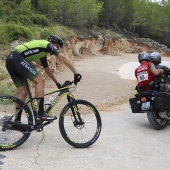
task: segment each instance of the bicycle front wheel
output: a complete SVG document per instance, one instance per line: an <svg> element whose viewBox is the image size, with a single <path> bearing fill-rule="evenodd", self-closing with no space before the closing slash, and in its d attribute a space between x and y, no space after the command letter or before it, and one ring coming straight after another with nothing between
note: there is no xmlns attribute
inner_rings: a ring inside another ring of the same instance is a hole
<svg viewBox="0 0 170 170"><path fill-rule="evenodd" d="M32 114L28 106L25 106L22 111L21 117L20 117L19 121L16 121L15 118L17 117L13 117L12 119L12 115L16 112L16 104L20 105L21 107L24 106L24 102L17 98L12 96L0 96L0 151L6 150L10 150L20 146L21 145L27 140L30 135L31 131L31 130L26 128L24 129L14 124L15 123L28 125L32 125L33 123L33 119ZM8 123L8 121L10 122L12 123Z"/></svg>
<svg viewBox="0 0 170 170"><path fill-rule="evenodd" d="M72 102L71 102L66 105L62 110L59 119L59 128L62 135L65 141L69 144L77 148L84 148L88 147L94 143L98 138L100 134L102 126L101 118L99 113L95 106L89 102L84 100L75 100L76 107ZM78 121L81 119L81 123L76 121L75 116Z"/></svg>

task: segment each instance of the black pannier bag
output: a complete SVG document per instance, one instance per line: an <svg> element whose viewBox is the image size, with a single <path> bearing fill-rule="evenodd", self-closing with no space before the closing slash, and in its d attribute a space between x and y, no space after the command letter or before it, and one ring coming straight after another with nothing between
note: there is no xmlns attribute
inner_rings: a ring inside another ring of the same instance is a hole
<svg viewBox="0 0 170 170"><path fill-rule="evenodd" d="M158 92L156 93L155 94L155 108L160 109L170 109L170 93L166 92Z"/></svg>
<svg viewBox="0 0 170 170"><path fill-rule="evenodd" d="M141 103L139 98L130 98L129 101L131 107L132 113L143 113L141 109Z"/></svg>

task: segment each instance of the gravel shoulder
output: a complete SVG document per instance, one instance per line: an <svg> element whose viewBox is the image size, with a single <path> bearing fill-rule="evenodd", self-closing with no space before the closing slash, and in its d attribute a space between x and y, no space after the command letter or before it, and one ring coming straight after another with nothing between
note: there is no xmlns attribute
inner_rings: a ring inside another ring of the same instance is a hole
<svg viewBox="0 0 170 170"><path fill-rule="evenodd" d="M119 105L123 103L127 103L129 98L129 97L133 96L136 92L134 89L136 82L135 80L122 79L119 74L119 68L124 64L128 62L137 61L137 54L124 54L117 56L102 55L100 54L95 56L91 57L84 58L74 62L76 68L83 77L81 81L78 85L76 90L74 93L76 98L79 98L87 100L96 105L99 110L103 111L103 110L107 111L112 110L115 105ZM57 74L57 78L60 82L64 82L66 80L72 80L73 76L72 72L67 68L63 66L63 71ZM46 83L46 92L51 87L55 88L54 84L48 80Z"/></svg>

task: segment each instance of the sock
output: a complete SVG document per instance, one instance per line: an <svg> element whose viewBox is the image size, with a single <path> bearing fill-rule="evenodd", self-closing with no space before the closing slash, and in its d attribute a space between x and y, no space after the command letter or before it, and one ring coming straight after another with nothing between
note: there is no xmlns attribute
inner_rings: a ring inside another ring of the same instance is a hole
<svg viewBox="0 0 170 170"><path fill-rule="evenodd" d="M39 98L38 100L37 98L38 110L38 115L43 115L44 113L44 98Z"/></svg>
<svg viewBox="0 0 170 170"><path fill-rule="evenodd" d="M18 112L18 114L16 114L16 116L15 116L15 120L20 121L21 118L22 110L20 110L20 111L19 110L20 108L16 108L16 112ZM19 111L19 112L18 111Z"/></svg>

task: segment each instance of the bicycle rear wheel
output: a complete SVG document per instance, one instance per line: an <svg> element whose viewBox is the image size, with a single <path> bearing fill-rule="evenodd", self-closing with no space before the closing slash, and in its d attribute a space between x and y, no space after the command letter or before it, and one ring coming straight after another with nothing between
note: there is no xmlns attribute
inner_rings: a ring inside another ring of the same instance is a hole
<svg viewBox="0 0 170 170"><path fill-rule="evenodd" d="M12 96L0 96L0 151L6 150L10 150L20 146L21 145L28 139L31 133L31 130L26 128L24 128L24 129L15 125L16 124L7 123L7 121L9 121L13 123L15 122L15 118L14 116L11 120L11 116L16 112L16 104L18 104L22 107L24 104L24 102L17 98ZM32 125L33 123L33 118L30 110L28 106L27 105L23 108L20 121L16 123L28 125Z"/></svg>
<svg viewBox="0 0 170 170"><path fill-rule="evenodd" d="M75 102L78 108L78 111L73 103L73 102L68 103L62 110L59 119L59 128L62 135L65 141L69 144L77 148L84 148L88 147L94 143L98 138L100 134L102 126L101 118L99 113L95 106L90 103L90 102L83 100L75 100ZM79 124L79 121L77 124L76 122L72 112L72 110L73 108L77 118L79 116L76 114L80 113L79 114L83 123Z"/></svg>

